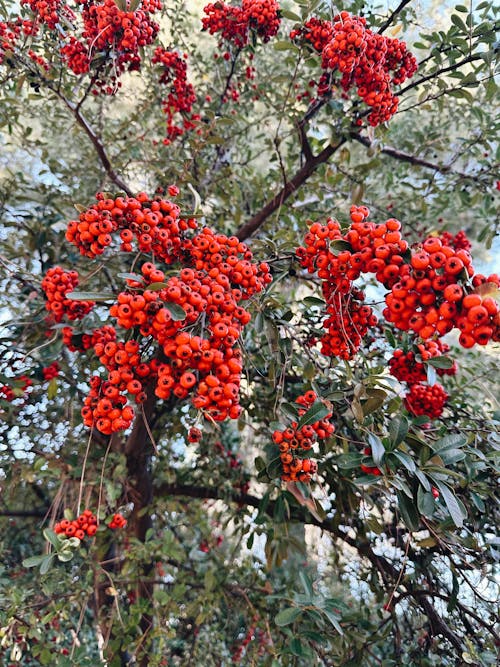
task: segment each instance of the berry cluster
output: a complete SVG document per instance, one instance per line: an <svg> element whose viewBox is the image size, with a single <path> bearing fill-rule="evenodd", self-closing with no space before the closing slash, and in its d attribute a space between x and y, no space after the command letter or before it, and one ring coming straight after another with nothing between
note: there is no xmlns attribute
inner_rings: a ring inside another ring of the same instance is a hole
<svg viewBox="0 0 500 667"><path fill-rule="evenodd" d="M46 24L49 29L54 30L56 29L58 23L60 23L59 13L62 9L61 4L61 0L21 0L21 5L28 5L35 16L38 22ZM74 15L66 5L64 8L65 13L69 12Z"/></svg>
<svg viewBox="0 0 500 667"><path fill-rule="evenodd" d="M282 481L294 481L309 482L317 470L317 463L314 459L300 457L305 452L311 450L316 440L323 440L329 437L335 430L334 426L328 421L333 413L329 413L326 417L311 424L307 424L299 428L297 421L292 421L291 426L282 430L275 430L272 437L275 444L279 446L280 456L283 467ZM319 399L314 391L310 390L298 397L295 402L301 406L297 412L300 419L307 411Z"/></svg>
<svg viewBox="0 0 500 667"><path fill-rule="evenodd" d="M93 348L95 353L108 372L108 378L103 382L99 376L93 376L90 381L90 391L84 402L82 413L84 424L89 427L95 426L101 433L110 434L127 428L131 425L134 415L134 410L128 403L125 393L133 396L136 403L141 404L146 398L142 383L153 371L151 365L140 362L139 345L136 340L130 340L125 343L116 342L116 332L113 327L107 326L95 332L92 338L94 343Z"/></svg>
<svg viewBox="0 0 500 667"><path fill-rule="evenodd" d="M202 20L203 29L212 34L220 34L222 40L233 44L238 48L244 48L248 43L251 32L266 42L278 33L280 22L279 13L280 9L276 0L243 0L241 7L227 5L220 1L208 4L204 9L205 16Z"/></svg>
<svg viewBox="0 0 500 667"><path fill-rule="evenodd" d="M76 334L70 326L63 329L63 341L74 351L93 350L108 373L106 380L94 375L90 381L90 391L82 411L84 423L106 434L127 428L132 422L135 410L127 403L130 396L139 404L145 400L147 388L166 401L172 396L181 400L190 396L195 408L201 410L208 419L219 421L240 415L239 392L242 368L241 351L234 346L251 316L240 304L260 291L272 280L267 263L254 264L248 247L236 238L217 234L207 227L196 233L197 221L180 219L177 205L159 197L151 199L143 192L135 197L119 197L109 200L98 194L96 204L80 214L80 221L70 221L66 235L86 256L95 257L113 242L113 233L120 232L122 250L131 252L136 238L139 251L151 253L165 264L178 263L179 270L168 275L153 261L143 263L140 273L126 277L126 288L118 294L108 312L121 328L134 331L133 337L125 343L118 341L115 327L106 326L91 334ZM161 352L156 357L151 344L152 340L157 342ZM170 186L169 194L178 194L178 188Z"/></svg>
<svg viewBox="0 0 500 667"><path fill-rule="evenodd" d="M200 118L199 114L191 114L193 105L196 101L193 85L187 82L187 66L186 62L187 54L182 57L176 52L166 50L161 47L157 47L152 58L152 64L161 64L164 68L159 82L169 87L168 95L162 102L162 108L167 120L167 138L163 141L166 145L189 130L195 128ZM181 125L175 123L175 114L180 114L183 119Z"/></svg>
<svg viewBox="0 0 500 667"><path fill-rule="evenodd" d="M97 203L81 213L78 221L70 221L66 233L66 239L75 245L83 256L94 258L103 253L113 242L113 234L118 231L121 241L121 251L132 252L135 238L138 250L147 253L152 252L165 263L170 264L179 257L184 232L197 226L194 221L179 219L180 208L171 201L159 198L150 199L146 193L140 193L135 197L126 197L106 198L99 192L96 196Z"/></svg>
<svg viewBox="0 0 500 667"><path fill-rule="evenodd" d="M364 293L353 286L353 282L363 273L370 272L375 273L378 280L387 286L395 280L404 261L403 254L408 248L408 243L401 238L399 221L392 219L380 226L366 220L370 211L365 207L352 206L351 211L351 228L343 235L337 221L329 219L325 225L313 222L304 238L305 246L299 247L296 252L302 266L312 273L317 271L318 277L322 279L322 290L327 304L326 309L328 316L324 323L326 332L321 339L323 354L339 356L344 359L350 359L354 357L368 328L375 325L377 320L370 307L363 304ZM341 246L349 245L350 250L342 249L337 255L335 242L340 242Z"/></svg>
<svg viewBox="0 0 500 667"><path fill-rule="evenodd" d="M466 234L463 230L461 230L454 236L449 232L445 231L441 233L439 237L443 245L450 246L456 250L462 249L470 252L472 246Z"/></svg>
<svg viewBox="0 0 500 667"><path fill-rule="evenodd" d="M11 402L17 398L25 397L27 389L32 385L32 380L24 374L12 380L12 385L8 384L0 384L0 400L4 400L8 402Z"/></svg>
<svg viewBox="0 0 500 667"><path fill-rule="evenodd" d="M95 304L91 301L75 300L69 299L66 295L77 287L79 283L79 277L77 271L73 270L66 272L60 266L55 266L48 270L42 281L41 286L47 297L46 308L52 315L55 322L60 322L65 315L70 320L82 319L85 315L91 311Z"/></svg>
<svg viewBox="0 0 500 667"><path fill-rule="evenodd" d="M58 362L54 361L48 366L43 368L42 371L44 380L51 380L55 378L59 375L60 368Z"/></svg>
<svg viewBox="0 0 500 667"><path fill-rule="evenodd" d="M418 416L425 415L432 419L438 418L442 413L447 400L449 396L442 386L438 382L431 386L423 383L415 383L410 385L409 391L404 398L404 403L407 410L414 415Z"/></svg>
<svg viewBox="0 0 500 667"><path fill-rule="evenodd" d="M492 297L483 298L478 294L467 294L469 279L473 276L472 287L487 282L498 286L500 282L499 277L493 274L487 278L479 274L475 276L469 251L462 249L454 250L451 246L443 244L439 237L429 236L420 247L412 249L410 262L400 267L398 281L394 282L389 293L385 296L386 306L383 312L385 318L398 328L406 331L411 329L426 341L435 335L442 336L456 327L461 330L460 344L465 347L471 347L476 343L485 344L490 340L497 340L500 334L500 319L498 305ZM475 306L480 306L479 310L469 310Z"/></svg>
<svg viewBox="0 0 500 667"><path fill-rule="evenodd" d="M119 529L123 528L127 525L127 521L123 516L123 515L119 513L115 513L112 518L109 524L108 525L110 529Z"/></svg>
<svg viewBox="0 0 500 667"><path fill-rule="evenodd" d="M0 21L0 65L3 63L5 56L14 50L21 35L30 36L34 36L38 31L38 27L35 22L17 17L16 21ZM39 59L39 56L36 56L31 49L28 53L28 57L35 60L36 63ZM43 61L44 67L47 64Z"/></svg>
<svg viewBox="0 0 500 667"><path fill-rule="evenodd" d="M410 350L406 352L402 349L395 349L392 357L389 361L389 366L390 372L397 380L411 384L426 381L427 375L425 365L421 362L433 358L442 356L451 348L439 339L425 341L415 346L416 350ZM458 368L455 361L452 366L448 368L436 368L437 375L455 375ZM421 361L417 360L417 356L420 356Z"/></svg>
<svg viewBox="0 0 500 667"><path fill-rule="evenodd" d="M375 316L360 303L364 294L352 286L353 282L363 273L374 273L376 280L389 290L385 297L384 318L403 331L413 330L423 341L442 336L456 327L462 331L459 341L463 347L471 347L476 343L484 345L491 340L496 341L500 339L500 308L492 295L500 284L500 278L494 274L489 276L475 275L469 252L463 247L468 241L463 231L455 237L462 248L455 249L435 236L429 236L418 246L410 249L406 240L401 237L399 220L391 219L380 225L367 221L368 208L354 205L351 209L351 225L345 233L341 232L339 222L329 219L325 225L313 223L304 238L305 245L298 248L296 253L301 265L311 273L316 272L322 283L328 317L324 323L326 331L321 340L323 353L349 359L353 357L368 327L376 322Z"/></svg>
<svg viewBox="0 0 500 667"><path fill-rule="evenodd" d="M398 99L392 91L392 85L399 85L416 72L417 64L415 57L408 51L405 43L373 32L366 27L366 20L343 11L333 19L333 23L313 18L291 32L291 38L306 43L322 55L322 68L334 74L338 71L341 75L340 84L345 93L354 85L357 89L357 94L372 111L368 116L369 125L375 126L390 119L398 109ZM333 82L323 79L320 83L319 96L330 92Z"/></svg>
<svg viewBox="0 0 500 667"><path fill-rule="evenodd" d="M80 516L73 520L64 519L54 525L54 531L55 533L68 538L75 537L81 540L83 540L85 536L94 536L97 530L97 518L90 510L85 509Z"/></svg>

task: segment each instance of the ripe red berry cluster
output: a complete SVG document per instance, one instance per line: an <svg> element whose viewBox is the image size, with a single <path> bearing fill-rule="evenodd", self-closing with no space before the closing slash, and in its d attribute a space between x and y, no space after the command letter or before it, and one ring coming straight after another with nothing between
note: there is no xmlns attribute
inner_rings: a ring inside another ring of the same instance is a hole
<svg viewBox="0 0 500 667"><path fill-rule="evenodd" d="M107 70L94 80L94 94L113 94L121 85L118 79L126 69L130 71L140 69L141 63L140 49L153 43L159 31L159 25L151 19L153 14L162 8L159 0L149 0L141 3L141 8L133 11L124 11L112 0L104 0L97 2L90 0L77 0L82 6L82 18L83 22L81 39L69 34L68 41L61 48L61 54L74 74L81 74L89 71L94 54L99 54L101 66L103 57L108 60Z"/></svg>
<svg viewBox="0 0 500 667"><path fill-rule="evenodd" d="M391 219L380 225L367 221L368 208L354 205L351 209L351 224L349 230L342 235L338 222L329 219L326 225L312 224L304 238L305 245L297 249L296 253L301 265L311 273L316 272L322 280L322 291L327 303L326 310L330 317L325 322L326 333L323 342L325 354L334 354L347 359L354 357L362 337L375 318L358 304L363 292L354 292L352 282L363 273L374 273L377 280L390 290L385 299L384 318L403 331L413 330L423 340L442 336L456 327L462 331L459 341L462 346L471 347L476 343L484 345L491 340L496 341L500 339L500 308L492 295L500 284L499 276L493 274L488 277L474 274L470 253L462 247L468 240L463 232L456 237L461 248L455 249L435 236L429 236L422 243L410 250L407 241L401 237L399 220ZM327 341L333 336L333 345Z"/></svg>
<svg viewBox="0 0 500 667"><path fill-rule="evenodd" d="M436 340L429 340L419 344L415 345L415 351L410 349L406 352L402 349L395 349L392 357L389 361L389 366L390 372L397 380L411 384L426 381L427 377L426 367L421 361L417 361L417 354L423 361L442 356L450 349L448 345L439 339ZM458 368L456 362L449 368L436 368L437 375L455 375Z"/></svg>
<svg viewBox="0 0 500 667"><path fill-rule="evenodd" d="M44 23L52 30L56 29L57 24L60 23L59 13L61 10L61 0L21 0L21 5L28 5L35 16L37 21L41 23ZM65 7L65 12L69 11L73 14L69 8Z"/></svg>
<svg viewBox="0 0 500 667"><path fill-rule="evenodd" d="M112 518L108 526L111 529L119 529L123 528L127 525L127 521L123 516L123 515L119 513L115 513Z"/></svg>
<svg viewBox="0 0 500 667"><path fill-rule="evenodd" d="M262 290L272 280L267 263L255 264L247 246L235 237L228 237L205 228L195 234L196 221L179 219L179 207L167 200L159 198L151 200L144 192L136 196L107 199L98 194L97 204L80 214L80 220L69 222L67 238L78 246L83 254L93 258L113 242L112 234L120 230L123 251L131 251L136 237L139 251L148 252L168 265L178 261L179 271L168 276L154 262L144 262L140 274L126 278L127 288L119 293L109 312L121 328L134 330L134 338L125 343L118 342L115 327L104 327L93 334L76 335L71 328L64 328L63 337L70 349L82 351L92 348L109 375L104 381L98 375L91 378L90 391L82 411L84 423L106 434L127 428L133 419L134 412L127 399L132 396L137 404L146 399L144 380L153 388L158 397L167 400L172 396L181 399L191 396L194 407L202 411L207 418L218 421L240 415L239 392L242 367L241 352L234 346L251 316L240 304ZM161 361L151 355L151 340L159 343ZM168 192L174 195L179 192L173 185Z"/></svg>
<svg viewBox="0 0 500 667"><path fill-rule="evenodd" d="M27 389L32 385L32 381L27 375L22 375L12 379L12 385L6 384L0 385L0 400L4 400L8 402L11 402L17 398L25 398Z"/></svg>
<svg viewBox="0 0 500 667"><path fill-rule="evenodd" d="M60 368L58 362L54 361L48 366L43 368L42 371L44 380L51 380L55 378L59 375Z"/></svg>
<svg viewBox="0 0 500 667"><path fill-rule="evenodd" d="M67 538L74 537L83 540L85 536L94 536L97 530L97 518L89 509L84 510L80 516L73 520L64 519L54 525L54 531L55 533Z"/></svg>
<svg viewBox="0 0 500 667"><path fill-rule="evenodd" d="M450 232L446 231L442 232L439 237L443 245L450 246L456 250L462 249L470 252L472 246L464 230L460 230L454 237Z"/></svg>
<svg viewBox="0 0 500 667"><path fill-rule="evenodd" d="M143 381L155 372L156 367L154 363L141 363L138 341L130 340L125 343L116 341L116 330L112 327L106 326L95 331L92 337L94 351L108 372L107 380L103 381L99 376L93 376L90 381L90 391L84 402L82 413L84 424L90 427L95 426L101 433L108 434L129 428L134 416L134 410L128 403L127 394L133 397L137 405L145 401L146 395L143 386Z"/></svg>
<svg viewBox="0 0 500 667"><path fill-rule="evenodd" d="M48 270L42 281L41 286L47 296L46 309L50 311L55 322L60 322L65 315L70 320L82 319L85 315L91 311L96 303L89 301L73 300L65 296L79 285L79 279L78 272L74 270L68 272L63 270L60 266L55 266Z"/></svg>
<svg viewBox="0 0 500 667"><path fill-rule="evenodd" d="M322 280L322 290L327 304L326 311L329 316L324 323L326 331L321 340L323 353L349 359L354 357L368 328L375 325L377 320L370 307L363 304L364 293L353 286L353 282L363 273L372 272L376 274L377 279L387 286L396 278L404 261L403 254L408 248L408 243L401 238L399 221L392 219L380 226L366 220L370 211L365 207L352 206L351 211L352 227L343 235L337 221L329 219L325 225L313 222L304 238L305 246L299 247L296 252L302 266L311 273L316 272ZM350 249L342 250L335 255L335 242L349 244Z"/></svg>
<svg viewBox="0 0 500 667"><path fill-rule="evenodd" d="M279 446L280 456L283 467L283 472L281 477L283 481L294 481L309 482L312 475L317 472L317 464L315 460L301 457L304 452L311 450L316 441L328 438L334 432L335 428L329 421L333 413L329 413L325 418L299 428L297 421L292 421L289 427L283 430L275 430L272 436L275 443ZM298 397L295 402L301 406L297 412L300 419L307 411L319 398L314 391L310 390Z"/></svg>
<svg viewBox="0 0 500 667"><path fill-rule="evenodd" d="M418 416L425 415L432 419L438 418L442 413L449 396L443 387L438 382L431 386L423 383L415 383L410 385L409 389L404 398L404 403L407 410L414 415Z"/></svg>
<svg viewBox="0 0 500 667"><path fill-rule="evenodd" d="M373 32L366 27L366 20L343 11L333 19L333 23L313 18L291 32L291 38L308 44L322 55L322 67L329 72L341 72L340 84L345 92L355 85L357 93L364 103L372 109L368 117L369 124L375 126L390 119L398 109L398 99L392 91L392 85L399 85L416 72L417 64L415 57L408 51L405 43ZM320 95L330 91L331 80L328 86L322 81Z"/></svg>
<svg viewBox="0 0 500 667"><path fill-rule="evenodd" d="M277 34L280 23L279 12L280 8L276 0L243 0L241 7L227 5L222 2L209 3L204 9L206 16L202 18L202 28L212 34L220 33L221 40L232 43L238 48L242 48L248 44L251 31L258 36L265 42Z"/></svg>
<svg viewBox="0 0 500 667"><path fill-rule="evenodd" d="M200 118L199 114L191 114L193 104L197 101L193 85L187 82L187 53L182 57L176 52L166 50L162 47L157 47L152 58L152 64L160 64L164 67L159 83L169 87L168 95L162 102L162 108L167 120L167 138L163 141L166 145L189 130L195 128ZM176 113L182 116L182 124L175 124Z"/></svg>
<svg viewBox="0 0 500 667"><path fill-rule="evenodd" d="M498 286L500 282L499 277L493 274L487 278L481 275L474 275L474 270L469 252L463 249L454 250L451 246L444 245L439 237L432 236L425 239L421 246L412 249L410 262L400 266L399 279L392 285L391 290L385 297L386 307L383 312L385 318L398 328L404 330L412 330L425 340L437 335L442 336L456 327L461 330L460 344L465 347L471 347L476 343L484 345L491 340L497 340L500 334L500 319L498 303L491 297L470 293L469 280L473 276L472 283L473 287L485 282ZM470 310L477 306L479 310Z"/></svg>
<svg viewBox="0 0 500 667"><path fill-rule="evenodd" d="M5 52L13 52L21 35L30 36L36 35L38 31L38 27L35 22L17 17L17 19L12 21L0 22L0 64L2 64L5 56ZM32 50L27 54L32 59Z"/></svg>
<svg viewBox="0 0 500 667"><path fill-rule="evenodd" d="M132 252L134 239L140 252L152 252L165 263L170 264L178 258L182 243L183 233L197 225L194 221L179 219L180 208L169 200L158 198L150 199L146 193L140 193L135 197L126 197L106 198L99 192L96 196L97 203L81 213L78 221L70 221L66 234L66 239L78 247L82 255L93 258L103 253L113 242L113 234L119 231L122 252Z"/></svg>

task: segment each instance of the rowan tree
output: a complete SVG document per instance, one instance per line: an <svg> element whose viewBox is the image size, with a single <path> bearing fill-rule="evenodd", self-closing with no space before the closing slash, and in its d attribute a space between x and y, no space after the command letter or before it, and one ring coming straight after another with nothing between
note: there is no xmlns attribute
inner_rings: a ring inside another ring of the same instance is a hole
<svg viewBox="0 0 500 667"><path fill-rule="evenodd" d="M326 665L495 665L498 652L498 435L497 366L500 329L499 279L491 258L498 235L498 150L495 67L498 23L493 2L418 6L408 0L391 7L357 1L338 5L315 1L244 0L230 4L147 0L25 0L2 4L0 20L2 276L0 359L2 584L0 655L4 665Z"/></svg>

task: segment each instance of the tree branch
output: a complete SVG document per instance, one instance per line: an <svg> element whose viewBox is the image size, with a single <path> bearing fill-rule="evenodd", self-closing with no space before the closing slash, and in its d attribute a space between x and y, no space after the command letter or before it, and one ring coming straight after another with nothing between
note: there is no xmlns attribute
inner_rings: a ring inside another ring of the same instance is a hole
<svg viewBox="0 0 500 667"><path fill-rule="evenodd" d="M302 168L291 178L278 194L274 197L255 215L240 227L235 235L241 240L245 240L258 230L270 215L282 206L285 201L309 178L320 165L328 161L331 156L346 142L346 138L341 138L336 144L328 146L316 156L311 159L306 161Z"/></svg>
<svg viewBox="0 0 500 667"><path fill-rule="evenodd" d="M401 581L401 572L383 556L375 554L369 542L355 539L328 519L322 520L318 519L301 507L291 507L291 520L317 526L338 538L356 550L360 556L365 557L379 573L387 585ZM167 483L160 485L157 489L157 495L176 496L204 499L222 500L224 502L232 502L256 508L260 508L260 501L257 497L235 491L227 493L215 487L201 487L189 485ZM447 624L427 598L432 596L432 591L415 590L411 582L405 580L404 585L408 594L427 616L429 620L433 634L442 634L460 653L465 649L461 639ZM265 512L268 516L273 517L275 504L272 500L266 506Z"/></svg>
<svg viewBox="0 0 500 667"><path fill-rule="evenodd" d="M398 6L392 13L388 18L382 25L377 32L381 35L389 27L398 16L407 4L408 5L412 0L402 0Z"/></svg>
<svg viewBox="0 0 500 667"><path fill-rule="evenodd" d="M60 92L55 92L58 96L72 113L76 121L82 128L88 136L94 147L101 163L110 180L121 190L131 197L132 193L129 187L114 170L103 144L81 112L80 105L75 105L71 102Z"/></svg>
<svg viewBox="0 0 500 667"><path fill-rule="evenodd" d="M431 162L425 159L397 149L387 146L380 148L380 152L401 161L409 163L416 166L420 166L442 173L451 173L465 179L474 180L478 180L475 176L456 171L451 169L451 166ZM350 137L354 140L369 148L373 145L370 139L355 132L351 132Z"/></svg>

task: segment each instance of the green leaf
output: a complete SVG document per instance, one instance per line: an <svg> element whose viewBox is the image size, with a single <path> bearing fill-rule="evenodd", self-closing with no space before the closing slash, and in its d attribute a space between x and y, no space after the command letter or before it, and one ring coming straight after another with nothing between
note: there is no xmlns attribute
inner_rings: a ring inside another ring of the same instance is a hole
<svg viewBox="0 0 500 667"><path fill-rule="evenodd" d="M61 545L62 542L60 537L52 530L48 528L47 528L43 530L43 534L46 540L50 542L54 548L58 549Z"/></svg>
<svg viewBox="0 0 500 667"><path fill-rule="evenodd" d="M57 394L58 387L58 383L57 378L52 378L49 383L47 390L47 399L52 400Z"/></svg>
<svg viewBox="0 0 500 667"><path fill-rule="evenodd" d="M339 622L337 618L334 613L327 609L322 608L322 611L324 614L328 619L331 624L337 631L340 635L344 634Z"/></svg>
<svg viewBox="0 0 500 667"><path fill-rule="evenodd" d="M114 300L116 296L112 293L96 292L73 291L66 294L66 298L77 301L99 301L101 302L105 301Z"/></svg>
<svg viewBox="0 0 500 667"><path fill-rule="evenodd" d="M304 589L305 594L308 595L311 601L314 595L313 586L312 581L309 576L304 570L299 570L299 578Z"/></svg>
<svg viewBox="0 0 500 667"><path fill-rule="evenodd" d="M413 459L407 454L398 450L393 450L392 455L394 456L402 463L411 474L414 474L416 470L416 465Z"/></svg>
<svg viewBox="0 0 500 667"><path fill-rule="evenodd" d="M126 272L122 273L118 273L116 276L125 280L132 280L136 282L144 283L144 277L139 274L129 273Z"/></svg>
<svg viewBox="0 0 500 667"><path fill-rule="evenodd" d="M458 15L454 14L451 17L451 22L461 31L468 34L468 30L466 25L462 19L461 19Z"/></svg>
<svg viewBox="0 0 500 667"><path fill-rule="evenodd" d="M303 22L300 16L289 10L285 9L280 9L279 11L280 17L288 19L299 23Z"/></svg>
<svg viewBox="0 0 500 667"><path fill-rule="evenodd" d="M352 247L350 243L343 240L339 239L331 242L329 247L333 255L337 255L346 250L352 251Z"/></svg>
<svg viewBox="0 0 500 667"><path fill-rule="evenodd" d="M56 554L52 553L44 557L44 559L41 563L40 568L40 574L43 575L47 573L51 566L55 555Z"/></svg>
<svg viewBox="0 0 500 667"><path fill-rule="evenodd" d="M314 423L322 419L331 413L331 409L326 406L322 401L316 401L299 420L297 428L299 429L306 425Z"/></svg>
<svg viewBox="0 0 500 667"><path fill-rule="evenodd" d="M35 555L37 556L32 556L25 559L22 562L23 567L28 568L36 567L40 565L45 559L47 555Z"/></svg>
<svg viewBox="0 0 500 667"><path fill-rule="evenodd" d="M440 357L429 358L425 363L439 369L448 369L452 367L454 362L450 357L444 356L438 356Z"/></svg>
<svg viewBox="0 0 500 667"><path fill-rule="evenodd" d="M435 444L430 443L432 450L437 453L441 450L453 448L459 448L465 445L468 439L467 436L461 433L457 433L453 434L450 434L443 437L434 443Z"/></svg>
<svg viewBox="0 0 500 667"><path fill-rule="evenodd" d="M160 281L156 282L151 283L145 287L145 291L151 291L155 292L160 291L165 288L168 287L168 283Z"/></svg>
<svg viewBox="0 0 500 667"><path fill-rule="evenodd" d="M463 505L456 497L453 491L445 484L439 480L434 478L434 480L446 505L452 519L455 524L459 528L463 526L463 522L467 515L467 514Z"/></svg>
<svg viewBox="0 0 500 667"><path fill-rule="evenodd" d="M412 531L418 530L420 523L420 519L416 508L412 499L408 498L404 493L397 492L398 503L402 518L407 527Z"/></svg>
<svg viewBox="0 0 500 667"><path fill-rule="evenodd" d="M382 442L378 436L372 433L368 433L367 440L371 448L371 455L374 462L377 467L380 464L384 457L385 453L385 448Z"/></svg>
<svg viewBox="0 0 500 667"><path fill-rule="evenodd" d="M294 421L298 419L298 408L299 407L294 404L285 402L280 405L281 412L282 411L283 412Z"/></svg>
<svg viewBox="0 0 500 667"><path fill-rule="evenodd" d="M67 562L71 560L73 558L74 554L73 552L67 549L62 549L57 555L58 560L62 562Z"/></svg>
<svg viewBox="0 0 500 667"><path fill-rule="evenodd" d="M302 610L296 607L290 607L279 612L275 618L275 624L281 627L289 625L295 621L301 614Z"/></svg>
<svg viewBox="0 0 500 667"><path fill-rule="evenodd" d="M409 423L407 418L403 415L399 415L392 419L389 425L389 431L391 442L395 447L405 440L408 433L409 427Z"/></svg>
<svg viewBox="0 0 500 667"><path fill-rule="evenodd" d="M417 493L417 505L419 512L423 515L427 517L431 517L434 513L435 509L435 502L432 494L423 489L423 487L419 485Z"/></svg>
<svg viewBox="0 0 500 667"><path fill-rule="evenodd" d="M273 46L275 50L280 51L292 51L296 52L300 50L298 48L293 42L289 41L281 40L279 41L273 42Z"/></svg>
<svg viewBox="0 0 500 667"><path fill-rule="evenodd" d="M175 303L165 302L164 303L165 308L169 311L173 321L180 321L184 320L187 316L186 311L182 307Z"/></svg>

